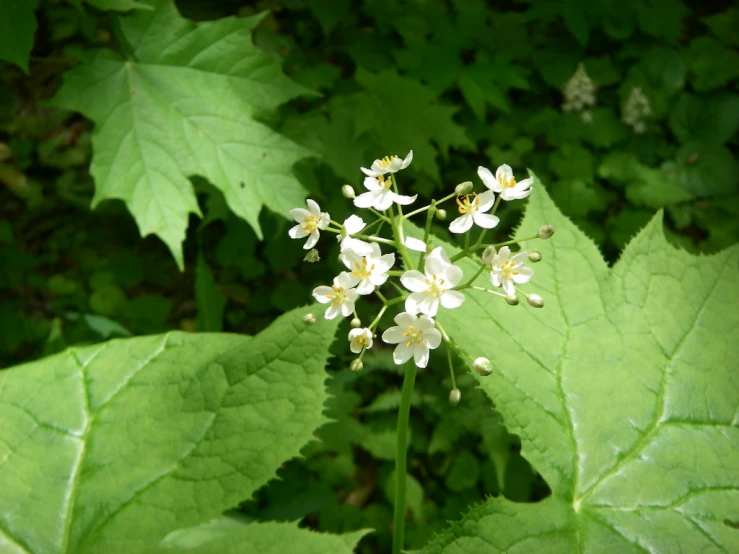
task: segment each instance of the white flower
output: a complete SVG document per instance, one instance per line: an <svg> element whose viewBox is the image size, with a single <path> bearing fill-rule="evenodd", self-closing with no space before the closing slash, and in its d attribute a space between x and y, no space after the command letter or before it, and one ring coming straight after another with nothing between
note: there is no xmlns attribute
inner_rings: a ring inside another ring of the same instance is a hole
<svg viewBox="0 0 739 554"><path fill-rule="evenodd" d="M373 252L372 245L364 241L350 237L352 235L358 233L363 230L366 225L360 216L352 215L344 221L341 231L336 240L340 241L340 249L343 262L346 264L343 257L347 251L352 251L360 256L364 256Z"/></svg>
<svg viewBox="0 0 739 554"><path fill-rule="evenodd" d="M316 287L313 291L313 295L318 302L324 304L330 304L325 313L325 319L334 319L340 312L343 317L351 316L354 311L354 303L358 296L358 292L353 287L357 280L347 272L341 272L333 281L333 286L322 286Z"/></svg>
<svg viewBox="0 0 739 554"><path fill-rule="evenodd" d="M361 170L364 174L370 177L377 177L389 173L395 173L400 170L408 167L412 161L413 157L413 151L411 150L403 161L395 155L386 157L374 161L370 169L367 169L362 167Z"/></svg>
<svg viewBox="0 0 739 554"><path fill-rule="evenodd" d="M424 315L417 316L406 312L401 312L394 318L397 325L388 329L383 333L382 338L386 343L397 344L393 354L394 362L399 365L404 363L413 357L416 365L421 368L425 368L428 363L430 350L438 347L441 342L441 333L434 326L434 320Z"/></svg>
<svg viewBox="0 0 739 554"><path fill-rule="evenodd" d="M437 247L425 258L425 275L417 270L406 271L401 277L401 282L405 288L413 292L406 298L405 307L406 311L413 314L422 313L431 317L435 316L440 305L446 308L451 309L461 306L465 298L462 292L451 290L463 277L463 272L459 267L452 265L442 247Z"/></svg>
<svg viewBox="0 0 739 554"><path fill-rule="evenodd" d="M345 265L350 271L351 276L355 279L355 284L357 288L357 292L361 295L371 294L375 289L375 287L384 284L388 278L387 271L394 265L395 259L395 254L390 254L382 255L379 246L374 243L370 244L371 252L365 256L361 256L350 250L346 251L342 256L342 260Z"/></svg>
<svg viewBox="0 0 739 554"><path fill-rule="evenodd" d="M528 252L522 251L510 258L510 250L508 246L503 246L498 253L490 260L491 270L490 276L492 285L496 287L502 286L507 295L512 297L516 296L514 284L522 284L527 282L533 277L533 272L530 268L522 266L525 260Z"/></svg>
<svg viewBox="0 0 739 554"><path fill-rule="evenodd" d="M390 179L385 180L384 174L377 177L366 177L364 180L364 186L370 191L361 194L354 199L355 206L362 208L367 208L372 207L377 210L382 211L386 210L394 203L404 205L408 205L416 201L417 195L411 197L397 194L390 189L392 183Z"/></svg>
<svg viewBox="0 0 739 554"><path fill-rule="evenodd" d="M408 249L421 252L426 252L428 246L421 240L410 236L405 238L404 244Z"/></svg>
<svg viewBox="0 0 739 554"><path fill-rule="evenodd" d="M469 230L474 223L483 228L488 229L494 228L500 221L497 216L485 213L494 205L495 195L493 191L487 191L479 195L469 194L464 196L462 202L458 196L457 202L461 216L452 221L449 228L452 233L463 233ZM472 195L473 201L469 200Z"/></svg>
<svg viewBox="0 0 739 554"><path fill-rule="evenodd" d="M330 217L328 213L320 211L319 205L311 199L306 200L309 210L301 208L297 208L290 211L291 216L299 224L289 229L289 236L294 239L302 238L309 235L309 237L303 248L307 250L311 249L317 242L320 235L319 230L326 229L330 221Z"/></svg>
<svg viewBox="0 0 739 554"><path fill-rule="evenodd" d="M373 343L373 334L371 330L367 328L359 328L357 329L353 329L349 332L348 337L350 344L350 350L354 353L360 353L364 348L368 349L372 347Z"/></svg>
<svg viewBox="0 0 739 554"><path fill-rule="evenodd" d="M531 192L531 187L533 183L533 178L528 178L516 183L511 167L505 164L497 168L495 176L493 176L490 170L481 166L478 169L478 175L488 189L498 193L502 199L507 201L517 199L522 199L528 197Z"/></svg>

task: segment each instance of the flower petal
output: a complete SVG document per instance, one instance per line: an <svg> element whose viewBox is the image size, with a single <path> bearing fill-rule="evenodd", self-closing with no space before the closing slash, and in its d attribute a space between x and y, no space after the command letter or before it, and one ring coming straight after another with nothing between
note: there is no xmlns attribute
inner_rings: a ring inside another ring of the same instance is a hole
<svg viewBox="0 0 739 554"><path fill-rule="evenodd" d="M497 226L500 220L497 216L490 214L476 212L472 214L473 220L479 227L487 229L491 229Z"/></svg>
<svg viewBox="0 0 739 554"><path fill-rule="evenodd" d="M418 318L413 314L406 312L401 312L395 316L394 320L398 325L402 327L406 327L411 325L415 326L418 322Z"/></svg>
<svg viewBox="0 0 739 554"><path fill-rule="evenodd" d="M400 278L401 282L405 288L413 292L420 293L428 289L429 287L426 281L427 281L426 276L417 270L408 270Z"/></svg>
<svg viewBox="0 0 739 554"><path fill-rule="evenodd" d="M401 166L400 169L404 169L408 167L412 161L413 159L413 150L410 150L409 152L403 161Z"/></svg>
<svg viewBox="0 0 739 554"><path fill-rule="evenodd" d="M462 305L465 300L465 296L461 292L452 290L448 290L440 296L440 302L443 307L449 309L453 309L458 307Z"/></svg>
<svg viewBox="0 0 739 554"><path fill-rule="evenodd" d="M421 240L417 239L413 237L405 237L404 244L408 249L421 252L426 252L426 244Z"/></svg>
<svg viewBox="0 0 739 554"><path fill-rule="evenodd" d="M308 218L312 215L309 211L303 208L296 208L289 211L294 220L298 222L298 223L302 223L304 218Z"/></svg>
<svg viewBox="0 0 739 554"><path fill-rule="evenodd" d="M320 236L320 232L316 228L310 235L308 239L304 245L303 248L307 250L313 248L318 241Z"/></svg>
<svg viewBox="0 0 739 554"><path fill-rule="evenodd" d="M385 190L378 192L373 204L373 207L379 211L384 211L391 207L393 203L393 196L397 196L392 191L388 190Z"/></svg>
<svg viewBox="0 0 739 554"><path fill-rule="evenodd" d="M353 200L354 206L361 208L367 208L372 207L378 194L378 191L370 191L359 195Z"/></svg>
<svg viewBox="0 0 739 554"><path fill-rule="evenodd" d="M515 286L513 281L508 279L504 279L502 283L503 288L507 295L510 296L516 296Z"/></svg>
<svg viewBox="0 0 739 554"><path fill-rule="evenodd" d="M334 293L333 288L323 285L325 286L319 286L313 289L312 294L316 300L320 303L327 303L332 300L327 296Z"/></svg>
<svg viewBox="0 0 739 554"><path fill-rule="evenodd" d="M497 180L493 175L491 171L485 167L479 166L477 171L478 175L483 182L486 187L492 191L497 192L501 192L501 187Z"/></svg>
<svg viewBox="0 0 739 554"><path fill-rule="evenodd" d="M391 195L392 201L397 204L403 205L407 205L412 204L416 200L418 195L410 196L405 196L396 194L392 191L388 191Z"/></svg>
<svg viewBox="0 0 739 554"><path fill-rule="evenodd" d="M320 208L318 204L313 200L311 199L307 199L306 202L308 206L310 213L317 218L320 218L321 214Z"/></svg>
<svg viewBox="0 0 739 554"><path fill-rule="evenodd" d="M405 308L406 312L413 314L421 313L422 309L420 304L429 296L422 292L414 292L407 297L405 303Z"/></svg>
<svg viewBox="0 0 739 554"><path fill-rule="evenodd" d="M494 204L495 200L495 194L491 189L480 194L476 197L478 212L486 212L491 209Z"/></svg>
<svg viewBox="0 0 739 554"><path fill-rule="evenodd" d="M373 248L373 244L357 239L349 237L347 237L341 241L340 250L343 252L351 252L360 257L371 255L374 251Z"/></svg>
<svg viewBox="0 0 739 554"><path fill-rule="evenodd" d="M393 353L393 359L396 365L400 365L408 361L413 355L414 350L412 344L411 347L407 347L405 343L400 343L395 349Z"/></svg>
<svg viewBox="0 0 739 554"><path fill-rule="evenodd" d="M318 229L319 229L323 230L327 228L330 222L330 217L329 213L325 212L322 212L317 225Z"/></svg>
<svg viewBox="0 0 739 554"><path fill-rule="evenodd" d="M446 268L444 274L445 284L446 288L451 288L457 285L463 277L463 273L462 269L457 266L451 265Z"/></svg>
<svg viewBox="0 0 739 554"><path fill-rule="evenodd" d="M468 231L472 227L473 223L473 218L471 214L467 213L455 219L451 223L449 227L450 232L459 234Z"/></svg>
<svg viewBox="0 0 739 554"><path fill-rule="evenodd" d="M339 315L340 311L340 305L336 304L332 305L330 305L327 309L324 315L325 319L330 320L335 318Z"/></svg>
<svg viewBox="0 0 739 554"><path fill-rule="evenodd" d="M514 282L518 284L522 284L530 281L533 275L533 270L527 267L522 267L518 269L518 274L512 276Z"/></svg>
<svg viewBox="0 0 739 554"><path fill-rule="evenodd" d="M425 368L427 365L429 360L430 354L428 347L424 344L419 344L417 343L413 345L413 352L414 362L418 368Z"/></svg>
<svg viewBox="0 0 739 554"><path fill-rule="evenodd" d="M501 180L505 182L509 181L513 177L513 173L511 168L508 164L503 164L497 168L495 176L496 180L500 183Z"/></svg>
<svg viewBox="0 0 739 554"><path fill-rule="evenodd" d="M371 169L367 169L367 168L362 167L360 168L363 173L369 177L376 177L382 174L382 172L377 172Z"/></svg>
<svg viewBox="0 0 739 554"><path fill-rule="evenodd" d="M403 335L405 327L398 326L394 326L387 329L382 335L382 340L387 343L392 344L397 344L406 341L406 337Z"/></svg>
<svg viewBox="0 0 739 554"><path fill-rule="evenodd" d="M289 236L294 239L302 238L308 235L308 233L299 225L297 225L293 227L288 231Z"/></svg>
<svg viewBox="0 0 739 554"><path fill-rule="evenodd" d="M441 342L441 333L436 329L429 329L428 331L424 331L424 335L428 344L429 348L433 349L438 348Z"/></svg>
<svg viewBox="0 0 739 554"><path fill-rule="evenodd" d="M356 215L352 215L344 221L343 225L348 235L356 234L362 230L366 225L362 219L362 218Z"/></svg>

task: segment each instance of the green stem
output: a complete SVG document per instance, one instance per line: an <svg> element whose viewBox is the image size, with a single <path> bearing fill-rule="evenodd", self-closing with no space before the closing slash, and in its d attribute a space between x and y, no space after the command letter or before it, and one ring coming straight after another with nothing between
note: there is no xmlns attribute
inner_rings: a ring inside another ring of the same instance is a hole
<svg viewBox="0 0 739 554"><path fill-rule="evenodd" d="M398 416L397 427L396 464L395 468L396 478L392 554L401 554L404 542L405 509L406 505L406 490L407 438L409 418L412 396L417 369L414 363L407 363L406 367Z"/></svg>
<svg viewBox="0 0 739 554"><path fill-rule="evenodd" d="M531 240L538 239L538 234L530 237L520 238L513 239L508 241L493 244L496 248L496 249L501 247Z"/></svg>

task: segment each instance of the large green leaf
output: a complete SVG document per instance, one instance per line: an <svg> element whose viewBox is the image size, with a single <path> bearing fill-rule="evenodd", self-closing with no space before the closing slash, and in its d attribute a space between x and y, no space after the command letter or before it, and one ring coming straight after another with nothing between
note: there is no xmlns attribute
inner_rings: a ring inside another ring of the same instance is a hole
<svg viewBox="0 0 739 554"><path fill-rule="evenodd" d="M0 17L0 60L7 60L17 65L27 73L29 57L33 44L37 23L34 12L36 7L36 0L6 0L1 7L2 13Z"/></svg>
<svg viewBox="0 0 739 554"><path fill-rule="evenodd" d="M316 428L328 420L321 414L326 397L324 369L336 324L324 321L308 327L301 322L308 308L287 313L255 338L225 334L187 334L179 332L110 342L83 348L72 348L59 355L0 372L0 552L67 553L138 553L151 551L171 532L205 523L244 500L275 475L277 469L311 439Z"/></svg>
<svg viewBox="0 0 739 554"><path fill-rule="evenodd" d="M490 296L469 295L463 307L438 314L447 331L474 356L486 355L494 362L494 374L478 381L485 392L493 399L508 428L521 436L522 453L552 488L552 496L539 504L515 504L495 498L477 507L424 550L426 554L438 552L621 552L739 552L739 450L739 377L736 360L739 355L739 246L712 256L692 256L667 244L658 215L633 239L613 268L609 268L592 242L558 211L537 180L519 234L530 237L543 222L555 225L557 232L551 240L525 244L542 252L543 261L535 266L534 285L546 299L546 308L512 307Z"/></svg>
<svg viewBox="0 0 739 554"><path fill-rule="evenodd" d="M263 204L282 215L301 203L305 192L290 170L294 162L310 153L254 119L255 112L271 109L306 90L283 76L278 63L252 45L251 32L262 16L239 19L233 17L197 24L180 16L171 0L151 0L154 10L140 10L118 18L122 38L130 51L127 59L107 50L93 52L82 65L66 73L64 83L54 101L57 106L80 111L96 122L91 170L97 184L93 205L110 198L122 199L135 217L143 236L154 232L167 244L181 268L184 262L181 247L190 213L201 213L188 176L201 175L222 191L230 208L249 223L261 238L258 217Z"/></svg>

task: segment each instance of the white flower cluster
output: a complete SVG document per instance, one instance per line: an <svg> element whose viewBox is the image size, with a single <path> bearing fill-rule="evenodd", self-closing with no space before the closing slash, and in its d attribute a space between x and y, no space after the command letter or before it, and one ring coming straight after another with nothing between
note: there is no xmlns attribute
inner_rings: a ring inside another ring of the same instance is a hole
<svg viewBox="0 0 739 554"><path fill-rule="evenodd" d="M587 123L592 123L592 115L587 108L595 106L596 100L596 89L594 84L586 72L583 64L579 63L575 72L571 77L564 85L563 90L564 102L562 105L562 111L573 113L580 113L583 120Z"/></svg>
<svg viewBox="0 0 739 554"><path fill-rule="evenodd" d="M359 215L351 215L342 223L334 221L312 200L307 200L308 209L297 208L289 212L297 223L288 233L294 239L308 238L303 248L313 249L322 231L335 233L339 242L340 259L346 269L334 278L332 285L317 286L312 293L317 302L327 305L324 318L352 317L352 328L348 336L350 350L359 356L350 366L355 370L361 369L363 354L374 345L375 331L386 309L402 302L405 309L394 317L395 324L381 334L383 342L396 345L392 356L397 365L413 359L417 367L426 368L432 350L444 344L473 361L472 367L481 375L490 374L492 366L486 358L469 356L449 338L435 318L440 309L456 309L465 302L465 290L478 290L504 297L510 303L517 303L517 287L531 280L534 271L524 265L528 254L524 251L512 255L508 245L521 241L515 240L497 245L484 243L485 233L498 225L499 219L494 213L500 202L526 198L531 192L533 178L516 181L509 165L501 165L494 174L484 167L478 168L478 174L486 190L478 194L471 192L472 183L464 183L439 201L405 214L401 208L414 203L418 196L399 195L396 174L409 166L413 159L412 150L403 160L395 156L376 160L369 169L363 168L365 192L357 196L348 184L341 188L344 196L353 200L354 205L376 218L369 225ZM477 240L471 247L467 235L465 249L450 258L442 246L431 246L430 230L432 217L440 211L438 205L455 197L460 215L448 226L452 233L468 233L476 226L482 229ZM375 295L382 303L379 313L368 326L363 326L356 309L361 297ZM427 211L424 239L405 236L404 223L409 217ZM465 257L472 259L478 266L477 272L464 283L464 270L453 262ZM380 290L392 276L400 279L391 291L400 293L389 300ZM396 253L382 253L381 246L394 247L407 269L394 271ZM487 271L492 290L474 284L478 276ZM393 232L393 239L380 236L376 231L387 223ZM525 294L531 306L540 307L544 304L538 295ZM312 262L320 259L316 250L311 250L305 259ZM547 233L521 239L548 238L554 230L547 226ZM304 320L308 325L316 320L312 315ZM412 252L422 252L417 263ZM379 224L374 235L367 230ZM480 249L485 249L480 258L475 253ZM534 258L531 254L528 259L537 262L541 257Z"/></svg>
<svg viewBox="0 0 739 554"><path fill-rule="evenodd" d="M640 134L646 131L645 118L651 115L651 106L647 97L645 96L640 87L634 87L630 92L623 109L622 120L633 129L635 133Z"/></svg>

